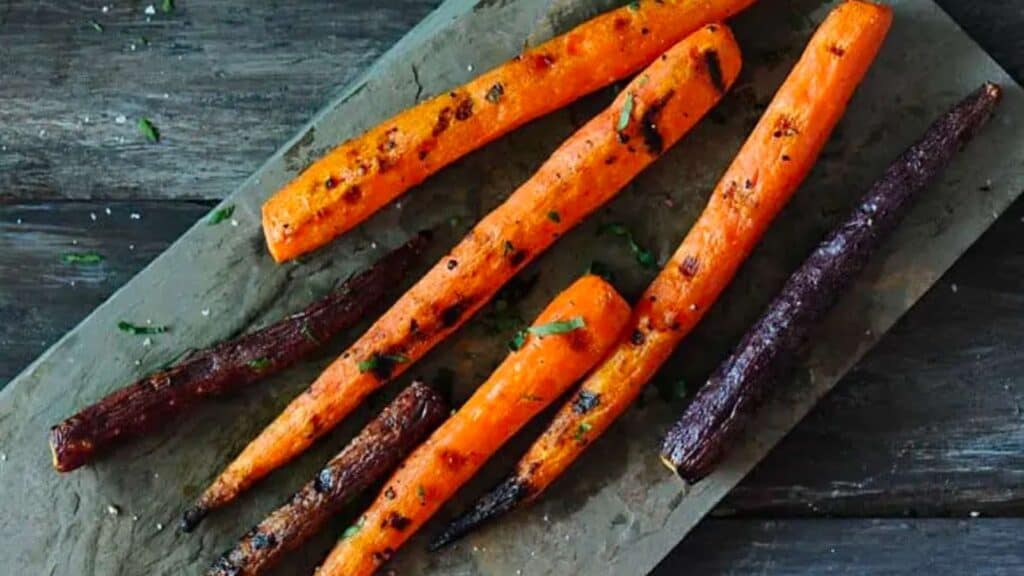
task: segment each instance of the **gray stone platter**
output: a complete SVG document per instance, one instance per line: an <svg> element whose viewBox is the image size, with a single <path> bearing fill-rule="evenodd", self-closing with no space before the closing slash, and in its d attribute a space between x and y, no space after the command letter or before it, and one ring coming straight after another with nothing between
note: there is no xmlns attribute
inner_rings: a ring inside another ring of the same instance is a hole
<svg viewBox="0 0 1024 576"><path fill-rule="evenodd" d="M399 553L391 567L402 574L643 574L653 567L764 455L934 282L1024 188L1024 92L931 1L895 1L896 21L885 47L816 168L722 298L640 401L537 505L509 517L442 554L426 555L423 533ZM0 556L7 574L199 574L224 547L304 482L398 387L447 365L457 373L456 398L465 398L500 359L507 334L493 334L478 317L296 462L268 478L232 508L214 516L194 535L181 535L172 528L183 507L360 329L347 334L322 356L234 397L211 402L160 434L128 445L94 466L61 476L51 470L45 434L52 423L191 347L208 344L294 310L422 227L441 231L425 267L454 243L465 229L512 190L578 125L610 101L609 89L523 128L445 170L344 238L304 260L276 267L263 249L258 208L264 199L321 152L422 98L439 92L614 4L608 0L447 1L327 107L224 202L235 206L236 226L198 224L0 392L0 502ZM821 328L807 362L779 387L743 443L717 472L688 492L657 462L657 442L682 405L659 398L657 385L679 379L699 383L735 342L806 252L899 151L913 141L933 117L986 79L1001 82L1007 93L996 120L930 191ZM621 244L594 236L599 224L615 220L627 223L638 239L664 261L695 219L715 182L828 8L810 0L764 0L733 23L746 57L741 79L713 115L605 208L567 236L524 272L540 279L518 308L527 319L596 258L610 265L623 292L634 297L650 279ZM503 472L544 422L541 417L444 509L439 520L461 509ZM365 502L356 504L276 573L308 573ZM171 325L170 332L147 339L117 331L118 319Z"/></svg>

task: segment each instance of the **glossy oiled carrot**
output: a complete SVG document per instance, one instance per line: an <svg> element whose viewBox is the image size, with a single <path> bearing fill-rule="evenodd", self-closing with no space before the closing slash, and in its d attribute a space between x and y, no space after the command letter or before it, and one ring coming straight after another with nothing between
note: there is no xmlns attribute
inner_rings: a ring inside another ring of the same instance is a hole
<svg viewBox="0 0 1024 576"><path fill-rule="evenodd" d="M454 540L483 522L537 496L569 466L633 401L647 382L716 299L772 221L808 173L856 87L877 54L892 20L890 8L852 0L835 9L812 37L803 54L717 186L710 201L665 268L658 275L635 308L626 334L606 360L584 381L574 400L559 411L550 427L519 462L513 474L480 501L469 513L454 521L433 544L435 548Z"/></svg>
<svg viewBox="0 0 1024 576"><path fill-rule="evenodd" d="M319 247L363 221L377 210L446 165L531 120L558 109L584 95L634 73L701 26L724 20L752 4L753 0L635 0L628 5L601 15L448 92L415 106L333 149L268 200L263 208L263 225L269 251L279 263Z"/></svg>
<svg viewBox="0 0 1024 576"><path fill-rule="evenodd" d="M537 318L522 348L510 354L462 407L433 433L427 441L411 454L386 483L382 492L349 533L334 549L318 572L319 576L369 576L452 496L509 438L552 401L557 398L599 361L617 340L629 317L630 307L609 284L595 276L584 276L559 295Z"/></svg>
<svg viewBox="0 0 1024 576"><path fill-rule="evenodd" d="M314 440L332 428L370 393L404 370L461 325L525 265L551 245L560 236L609 199L685 133L717 102L739 72L740 52L730 31L722 25L709 25L677 44L626 87L609 108L597 115L556 150L548 161L501 205L482 219L460 243L385 313L303 393L249 445L202 496L196 506L209 509L228 502L256 480L305 450Z"/></svg>

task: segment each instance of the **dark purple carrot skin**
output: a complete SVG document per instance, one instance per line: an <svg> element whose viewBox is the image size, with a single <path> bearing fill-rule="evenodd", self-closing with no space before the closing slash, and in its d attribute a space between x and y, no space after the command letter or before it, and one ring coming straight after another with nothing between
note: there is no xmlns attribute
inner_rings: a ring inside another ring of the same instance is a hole
<svg viewBox="0 0 1024 576"><path fill-rule="evenodd" d="M506 513L528 498L534 491L527 481L513 475L508 477L475 503L472 509L451 521L430 543L428 547L429 551L436 551L460 539L491 519Z"/></svg>
<svg viewBox="0 0 1024 576"><path fill-rule="evenodd" d="M384 477L416 446L447 417L449 410L446 402L436 390L420 382L414 382L400 394L306 485L297 492L281 507L244 535L235 547L224 553L207 572L207 576L253 576L261 573L278 561L285 553L296 548L312 536L334 515L355 496Z"/></svg>
<svg viewBox="0 0 1024 576"><path fill-rule="evenodd" d="M353 326L376 307L397 286L428 242L429 233L422 233L387 255L372 267L350 278L340 287L303 310L267 327L191 354L174 366L152 374L103 398L52 428L49 437L54 466L58 471L67 472L89 463L117 442L160 429L175 417L206 397L228 393L280 371L316 350L338 333Z"/></svg>
<svg viewBox="0 0 1024 576"><path fill-rule="evenodd" d="M687 482L697 482L712 471L757 409L773 379L791 365L811 331L843 290L863 268L871 255L902 218L911 202L942 170L958 150L970 140L991 116L1002 92L997 85L987 83L950 109L931 126L921 140L903 153L861 199L860 203L848 219L835 228L791 277L763 315L745 335L734 352L712 375L667 434L662 447L662 460Z"/></svg>

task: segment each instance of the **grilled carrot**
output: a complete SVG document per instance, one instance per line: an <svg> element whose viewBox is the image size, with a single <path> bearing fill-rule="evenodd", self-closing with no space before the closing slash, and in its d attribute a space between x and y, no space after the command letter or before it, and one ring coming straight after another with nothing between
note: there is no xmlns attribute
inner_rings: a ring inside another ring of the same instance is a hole
<svg viewBox="0 0 1024 576"><path fill-rule="evenodd" d="M360 531L342 540L331 553L318 573L322 576L369 576L453 495L517 431L593 367L614 344L629 318L630 307L607 282L591 274L577 281L552 301L536 320L519 351L511 353L460 409L439 428L403 464L386 483L383 491L359 521Z"/></svg>
<svg viewBox="0 0 1024 576"><path fill-rule="evenodd" d="M383 477L389 472L444 419L448 412L447 404L434 389L420 382L414 382L401 393L307 484L297 492L281 507L243 536L236 546L222 555L207 572L207 576L254 576L264 572L287 552L296 548L314 534L336 513L355 496Z"/></svg>
<svg viewBox="0 0 1024 576"><path fill-rule="evenodd" d="M226 503L261 477L296 456L348 414L368 394L404 370L461 325L523 267L552 244L560 236L609 199L687 131L717 102L738 73L741 55L730 30L721 25L709 25L677 44L630 84L608 108L578 130L535 173L501 205L482 219L459 244L417 283L248 446L201 497L197 505L208 510Z"/></svg>
<svg viewBox="0 0 1024 576"><path fill-rule="evenodd" d="M407 110L333 149L274 195L263 205L263 226L269 251L279 263L316 248L361 223L377 210L455 160L538 117L562 107L588 93L634 73L701 26L724 20L752 4L754 0L635 0L628 6L607 12L529 51L465 84Z"/></svg>
<svg viewBox="0 0 1024 576"><path fill-rule="evenodd" d="M173 366L159 370L126 387L117 390L53 427L49 437L54 466L58 471L68 472L93 461L99 454L120 442L160 429L205 398L232 392L280 371L317 349L341 331L349 328L374 309L403 277L427 244L427 233L421 233L370 268L346 281L338 288L301 311L273 324L206 349L192 352Z"/></svg>
<svg viewBox="0 0 1024 576"><path fill-rule="evenodd" d="M891 12L889 8L852 0L835 9L816 32L801 57L718 184L705 209L664 269L660 272L635 308L626 334L606 360L585 380L575 398L557 413L551 425L519 462L514 472L465 515L452 522L432 544L433 549L457 539L481 523L536 497L552 482L627 408L651 377L716 299L784 204L806 176L855 89L876 55L891 22Z"/></svg>
<svg viewBox="0 0 1024 576"><path fill-rule="evenodd" d="M990 118L1000 97L1000 87L987 83L955 106L935 122L921 140L903 153L861 199L853 213L835 228L788 280L778 296L743 338L735 351L712 375L667 434L662 449L662 461L687 482L697 482L713 470L759 406L773 379L792 363L814 327L903 217L918 194L936 177L955 155Z"/></svg>

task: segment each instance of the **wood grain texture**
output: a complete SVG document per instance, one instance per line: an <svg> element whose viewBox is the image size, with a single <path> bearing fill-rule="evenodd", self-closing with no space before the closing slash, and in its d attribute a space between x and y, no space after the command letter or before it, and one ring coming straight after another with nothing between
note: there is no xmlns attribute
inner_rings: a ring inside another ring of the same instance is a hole
<svg viewBox="0 0 1024 576"><path fill-rule="evenodd" d="M1024 527L1024 519L863 519L829 520L796 519L743 521L737 520L705 519L653 572L651 576L674 576L678 574L713 575L815 575L819 574L862 575L926 574L957 576L969 574L1016 575L1024 572L1024 556L1020 551L1020 535Z"/></svg>
<svg viewBox="0 0 1024 576"><path fill-rule="evenodd" d="M9 0L0 7L0 195L0 199L220 198L231 192L328 100L335 89L343 87L437 5L440 0L404 0L400 2L306 0L302 2L224 2L197 0L177 2L173 13L162 13L159 2L37 2L33 0ZM158 144L148 143L136 127L140 117L150 117L162 136ZM156 5L155 14L146 15L146 7Z"/></svg>

